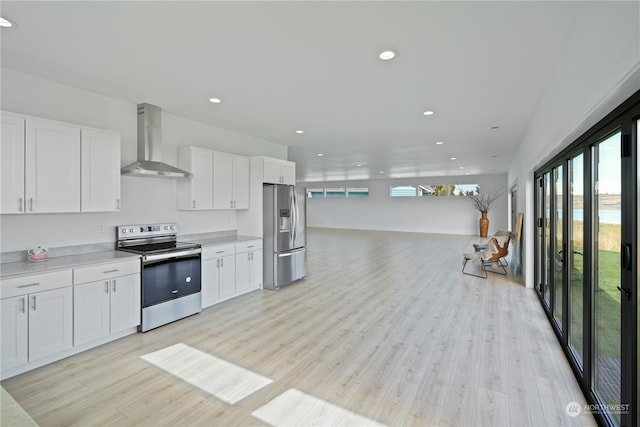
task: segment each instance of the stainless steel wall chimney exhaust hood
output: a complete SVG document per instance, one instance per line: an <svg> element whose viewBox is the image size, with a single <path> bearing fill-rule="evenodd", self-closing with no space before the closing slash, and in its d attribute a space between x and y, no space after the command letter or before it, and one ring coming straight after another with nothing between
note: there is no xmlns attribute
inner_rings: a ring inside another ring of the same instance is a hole
<svg viewBox="0 0 640 427"><path fill-rule="evenodd" d="M134 176L164 178L187 178L192 176L191 173L162 162L161 157L162 142L161 137L161 110L159 107L145 103L137 105L137 113L138 117L137 126L138 161L126 166L121 169L121 175Z"/></svg>

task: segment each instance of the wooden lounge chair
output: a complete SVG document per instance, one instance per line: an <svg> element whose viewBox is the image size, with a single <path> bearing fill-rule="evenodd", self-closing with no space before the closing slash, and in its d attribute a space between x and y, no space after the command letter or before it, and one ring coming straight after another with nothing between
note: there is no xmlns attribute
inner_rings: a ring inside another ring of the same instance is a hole
<svg viewBox="0 0 640 427"><path fill-rule="evenodd" d="M506 258L509 253L508 248L513 235L512 232L500 230L490 238L486 248L480 252L466 253L464 255L462 272L465 274L483 278L488 278L487 272L490 272L503 275L507 275L506 267L508 264ZM479 261L483 274L481 275L465 271L466 266L469 260L474 261Z"/></svg>

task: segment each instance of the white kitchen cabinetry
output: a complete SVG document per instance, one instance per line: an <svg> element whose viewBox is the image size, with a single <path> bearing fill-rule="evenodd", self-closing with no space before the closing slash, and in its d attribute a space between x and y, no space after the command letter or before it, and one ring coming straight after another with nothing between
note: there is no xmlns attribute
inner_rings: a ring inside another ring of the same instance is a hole
<svg viewBox="0 0 640 427"><path fill-rule="evenodd" d="M213 205L214 209L248 209L249 205L249 159L245 157L219 152L214 152L213 157Z"/></svg>
<svg viewBox="0 0 640 427"><path fill-rule="evenodd" d="M28 296L24 296L2 299L0 308L1 320L1 364L3 369L8 369L28 363L28 321L27 302Z"/></svg>
<svg viewBox="0 0 640 427"><path fill-rule="evenodd" d="M81 212L95 212L120 211L120 176L120 152L121 140L120 135L116 133L91 129L82 129L81 134Z"/></svg>
<svg viewBox="0 0 640 427"><path fill-rule="evenodd" d="M1 175L0 213L23 213L25 208L24 197L24 136L25 122L24 117L6 112L0 112L1 148L0 147Z"/></svg>
<svg viewBox="0 0 640 427"><path fill-rule="evenodd" d="M295 185L295 163L279 159L267 157L263 157L263 182L265 183L282 184Z"/></svg>
<svg viewBox="0 0 640 427"><path fill-rule="evenodd" d="M3 280L1 313L2 325L2 358L1 363L3 371L71 349L73 342L72 310L73 300L71 270L33 275Z"/></svg>
<svg viewBox="0 0 640 427"><path fill-rule="evenodd" d="M25 137L25 195L28 213L50 212L80 212L80 128L75 126L43 120L27 119Z"/></svg>
<svg viewBox="0 0 640 427"><path fill-rule="evenodd" d="M236 294L240 295L262 287L263 272L262 244L262 240L254 240L236 244Z"/></svg>
<svg viewBox="0 0 640 427"><path fill-rule="evenodd" d="M205 308L235 296L235 244L228 244L226 245L204 247L202 251L202 307Z"/></svg>
<svg viewBox="0 0 640 427"><path fill-rule="evenodd" d="M213 175L213 151L195 147L180 147L178 150L178 167L188 171L194 175L190 178L183 178L178 180L178 210L207 210L213 209L213 184L214 180Z"/></svg>
<svg viewBox="0 0 640 427"><path fill-rule="evenodd" d="M1 213L40 213L116 211L120 210L120 136L116 133L88 128L2 111L2 125L1 178L2 186Z"/></svg>
<svg viewBox="0 0 640 427"><path fill-rule="evenodd" d="M116 263L104 264L74 269L74 346L82 345L135 327L140 324L141 296L140 283L140 260L132 260Z"/></svg>

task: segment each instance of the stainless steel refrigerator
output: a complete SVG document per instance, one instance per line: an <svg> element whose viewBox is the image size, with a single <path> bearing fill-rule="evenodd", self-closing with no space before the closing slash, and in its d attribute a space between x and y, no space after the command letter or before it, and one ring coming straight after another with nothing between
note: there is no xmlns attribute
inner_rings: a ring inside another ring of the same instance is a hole
<svg viewBox="0 0 640 427"><path fill-rule="evenodd" d="M280 185L264 184L263 189L263 239L264 247L263 254L264 258L263 267L264 274L263 287L267 289L277 290L306 276L306 199L305 188L286 185Z"/></svg>

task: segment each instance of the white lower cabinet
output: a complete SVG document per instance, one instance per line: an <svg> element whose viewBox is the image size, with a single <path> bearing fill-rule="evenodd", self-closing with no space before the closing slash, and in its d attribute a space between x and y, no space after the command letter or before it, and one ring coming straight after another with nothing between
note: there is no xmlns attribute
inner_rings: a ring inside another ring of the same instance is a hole
<svg viewBox="0 0 640 427"><path fill-rule="evenodd" d="M63 288L45 291L29 295L29 360L36 360L71 348L73 344L72 331L72 307L73 303L72 288L68 286Z"/></svg>
<svg viewBox="0 0 640 427"><path fill-rule="evenodd" d="M214 246L204 246L202 252L202 304L204 308L235 297L262 287L262 240L252 240L247 242Z"/></svg>
<svg viewBox="0 0 640 427"><path fill-rule="evenodd" d="M203 248L202 257L202 304L203 308L210 306L235 296L235 245L230 244L228 245L207 247Z"/></svg>
<svg viewBox="0 0 640 427"><path fill-rule="evenodd" d="M2 299L0 308L1 322L1 361L2 369L8 369L28 363L28 313L26 309L28 295L17 297Z"/></svg>
<svg viewBox="0 0 640 427"><path fill-rule="evenodd" d="M236 292L238 295L262 288L263 271L262 245L262 240L255 240L236 244Z"/></svg>
<svg viewBox="0 0 640 427"><path fill-rule="evenodd" d="M135 327L140 324L141 302L140 275L140 264L138 260L80 268L74 270L74 345L79 346Z"/></svg>
<svg viewBox="0 0 640 427"><path fill-rule="evenodd" d="M71 270L46 273L3 280L3 299L0 307L1 327L1 366L4 371L71 349L73 344L73 293L71 283Z"/></svg>

